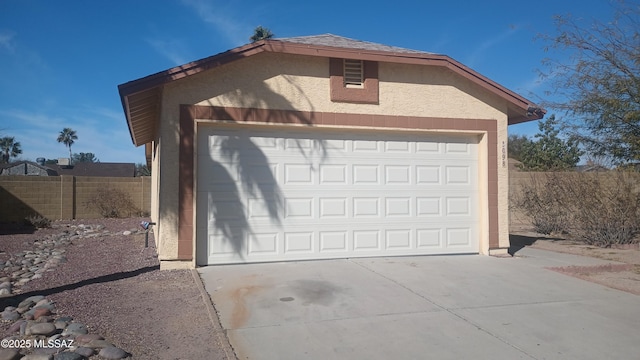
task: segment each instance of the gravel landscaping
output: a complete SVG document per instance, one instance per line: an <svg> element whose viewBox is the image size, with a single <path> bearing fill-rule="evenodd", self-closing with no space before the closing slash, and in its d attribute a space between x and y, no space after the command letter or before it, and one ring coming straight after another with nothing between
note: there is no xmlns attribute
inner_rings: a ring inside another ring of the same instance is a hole
<svg viewBox="0 0 640 360"><path fill-rule="evenodd" d="M0 326L0 338L14 340L44 340L59 346L52 349L21 348L18 355L9 353L11 349L0 349L0 359L28 358L57 359L101 359L105 358L154 359L228 359L234 357L208 297L203 291L197 273L191 270L160 271L152 234L149 234L149 247L145 249L145 233L139 226L142 218L123 219L97 219L54 222L51 228L35 230L12 225L0 225L0 308L2 319ZM67 346L68 340L74 340L72 347ZM80 333L73 332L80 327Z"/></svg>

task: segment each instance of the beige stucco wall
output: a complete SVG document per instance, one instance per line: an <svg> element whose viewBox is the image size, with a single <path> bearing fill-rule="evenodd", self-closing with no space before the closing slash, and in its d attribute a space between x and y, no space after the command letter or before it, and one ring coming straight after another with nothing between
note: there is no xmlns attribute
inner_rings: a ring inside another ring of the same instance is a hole
<svg viewBox="0 0 640 360"><path fill-rule="evenodd" d="M344 113L452 118L490 119L498 121L498 146L507 140L507 127L506 102L458 75L441 67L379 63L379 104L331 103L329 89L329 59L316 57L275 53L262 53L168 84L163 88L160 129L161 145L158 150L162 160L162 167L156 173L159 177L158 204L160 208L158 214L162 227L158 229L158 247L160 260L171 260L177 258L178 220L178 176L179 108L181 104ZM498 171L500 247L508 247L508 168L498 164ZM502 149L498 148L499 159Z"/></svg>

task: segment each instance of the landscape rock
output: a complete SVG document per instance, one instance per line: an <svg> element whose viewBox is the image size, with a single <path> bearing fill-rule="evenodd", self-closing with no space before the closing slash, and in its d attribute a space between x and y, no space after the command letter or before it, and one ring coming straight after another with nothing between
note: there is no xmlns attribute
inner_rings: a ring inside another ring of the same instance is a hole
<svg viewBox="0 0 640 360"><path fill-rule="evenodd" d="M128 355L125 351L117 347L113 346L103 348L98 355L106 359L114 359L114 360L126 358Z"/></svg>
<svg viewBox="0 0 640 360"><path fill-rule="evenodd" d="M19 332L21 327L23 323L27 323L26 322L25 320L19 320L15 322L8 328L9 333L12 333Z"/></svg>
<svg viewBox="0 0 640 360"><path fill-rule="evenodd" d="M80 360L84 359L84 356L75 352L70 352L67 351L56 354L53 358L53 360Z"/></svg>
<svg viewBox="0 0 640 360"><path fill-rule="evenodd" d="M86 325L74 322L72 317L57 315L55 304L42 295L35 295L23 299L15 306L8 306L0 310L0 318L6 322L13 322L7 328L6 336L11 335L6 339L46 341L57 340L67 344L74 340L73 345L69 348L48 348L0 349L0 360L12 360L16 359L29 360L58 360L97 359L97 353L101 352L100 358L113 359L121 359L130 356L126 351L115 346L98 334L90 334ZM92 238L112 235L103 225L55 225L51 227L62 229L62 233L46 236L33 242L33 249L12 253L9 259L0 260L0 298L22 293L22 286L31 280L40 278L67 262L65 247L84 238ZM138 230L132 229L125 235L138 234Z"/></svg>
<svg viewBox="0 0 640 360"><path fill-rule="evenodd" d="M20 360L50 360L54 359L53 355L49 354L31 354L30 355L26 355L26 356L21 358Z"/></svg>
<svg viewBox="0 0 640 360"><path fill-rule="evenodd" d="M63 336L70 335L74 335L87 334L88 332L86 325L79 323L70 323L63 332L62 334Z"/></svg>
<svg viewBox="0 0 640 360"><path fill-rule="evenodd" d="M34 335L43 335L48 336L54 334L57 330L54 324L50 323L34 323L30 327L29 326L27 331Z"/></svg>
<svg viewBox="0 0 640 360"><path fill-rule="evenodd" d="M12 321L16 320L20 318L20 314L17 311L13 310L11 311L3 311L2 314L2 320Z"/></svg>
<svg viewBox="0 0 640 360"><path fill-rule="evenodd" d="M86 347L81 347L83 346L79 347L75 350L76 353L88 358L89 357L95 354L95 352L92 348Z"/></svg>
<svg viewBox="0 0 640 360"><path fill-rule="evenodd" d="M34 319L37 320L41 317L51 315L51 311L47 308L36 308L33 315Z"/></svg>
<svg viewBox="0 0 640 360"><path fill-rule="evenodd" d="M0 360L15 360L20 359L21 356L17 350L13 349L6 349L0 348Z"/></svg>

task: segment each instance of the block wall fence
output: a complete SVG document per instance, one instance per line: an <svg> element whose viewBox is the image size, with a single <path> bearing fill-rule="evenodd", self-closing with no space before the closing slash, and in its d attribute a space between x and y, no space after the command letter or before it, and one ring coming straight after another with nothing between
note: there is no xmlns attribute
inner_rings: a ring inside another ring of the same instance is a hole
<svg viewBox="0 0 640 360"><path fill-rule="evenodd" d="M141 213L146 214L150 213L151 193L151 177L133 177L129 178L117 177L64 176L39 177L21 176L0 176L0 222L22 222L27 216L38 215L53 220L87 219L103 217L98 211L87 206L87 202L95 195L97 189L106 188L111 188L121 191L128 196L133 204ZM131 216L139 216L139 214L131 214Z"/></svg>

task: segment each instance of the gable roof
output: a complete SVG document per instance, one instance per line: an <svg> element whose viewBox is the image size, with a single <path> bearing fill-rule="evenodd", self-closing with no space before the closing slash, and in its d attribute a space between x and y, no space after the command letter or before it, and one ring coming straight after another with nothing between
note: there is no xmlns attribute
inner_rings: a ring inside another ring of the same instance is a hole
<svg viewBox="0 0 640 360"><path fill-rule="evenodd" d="M435 55L432 53L415 50L364 41L352 39L331 34L321 34L323 35L305 36L274 39L278 41L285 42L311 45L318 46L324 46L351 49L356 49L372 51L378 51L394 53L402 53L425 54Z"/></svg>
<svg viewBox="0 0 640 360"><path fill-rule="evenodd" d="M446 68L464 77L508 102L508 124L515 124L527 121L541 119L546 112L528 100L445 55L431 53L351 39L330 34L323 35L295 37L263 40L235 48L219 54L179 66L119 85L118 88L133 144L137 146L149 143L155 138L155 125L159 116L160 90L164 84L208 70L236 60L263 52L271 52L335 58L354 59L384 62L439 66Z"/></svg>
<svg viewBox="0 0 640 360"><path fill-rule="evenodd" d="M6 164L0 164L0 175L28 175L51 176L56 176L57 174L54 170L49 167L41 165L37 163L29 161L19 161L15 162Z"/></svg>

